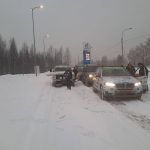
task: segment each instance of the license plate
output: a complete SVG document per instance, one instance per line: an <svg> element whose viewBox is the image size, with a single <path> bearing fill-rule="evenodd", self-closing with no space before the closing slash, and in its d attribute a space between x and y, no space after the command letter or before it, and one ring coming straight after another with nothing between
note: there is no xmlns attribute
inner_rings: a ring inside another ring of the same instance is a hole
<svg viewBox="0 0 150 150"><path fill-rule="evenodd" d="M129 90L125 90L121 91L118 91L115 93L124 95L127 94L133 94L133 92Z"/></svg>

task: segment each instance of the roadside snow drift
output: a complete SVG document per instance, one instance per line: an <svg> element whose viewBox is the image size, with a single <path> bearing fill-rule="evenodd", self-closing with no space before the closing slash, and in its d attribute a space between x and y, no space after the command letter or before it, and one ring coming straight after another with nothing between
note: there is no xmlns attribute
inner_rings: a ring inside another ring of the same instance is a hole
<svg viewBox="0 0 150 150"><path fill-rule="evenodd" d="M65 86L57 88L53 87L52 88L51 79L53 77L42 74L36 77L32 75L10 75L0 76L0 117L1 121L0 126L0 150L150 150L150 96L148 92L142 96L143 101L132 100L120 102L112 102L102 101L97 94L93 92L91 88L85 86L79 81L76 82L75 87L68 91ZM141 115L143 118L143 125Z"/></svg>

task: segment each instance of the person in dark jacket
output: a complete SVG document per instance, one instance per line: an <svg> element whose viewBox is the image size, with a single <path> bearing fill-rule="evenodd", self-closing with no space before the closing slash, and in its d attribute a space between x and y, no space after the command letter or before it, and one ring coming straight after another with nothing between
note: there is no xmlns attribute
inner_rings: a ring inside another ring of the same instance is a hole
<svg viewBox="0 0 150 150"><path fill-rule="evenodd" d="M71 84L72 80L71 82L72 77L72 73L71 68L69 68L65 71L64 75L66 80L67 89L70 89L71 91Z"/></svg>
<svg viewBox="0 0 150 150"><path fill-rule="evenodd" d="M78 71L77 67L76 65L73 69L74 75L75 76L74 79L75 81L78 73Z"/></svg>
<svg viewBox="0 0 150 150"><path fill-rule="evenodd" d="M139 68L139 76L147 76L148 78L148 70L146 66L142 63L138 63L138 68L139 66L138 70Z"/></svg>
<svg viewBox="0 0 150 150"><path fill-rule="evenodd" d="M133 76L135 76L135 68L131 63L127 63L129 64L126 66L127 71Z"/></svg>

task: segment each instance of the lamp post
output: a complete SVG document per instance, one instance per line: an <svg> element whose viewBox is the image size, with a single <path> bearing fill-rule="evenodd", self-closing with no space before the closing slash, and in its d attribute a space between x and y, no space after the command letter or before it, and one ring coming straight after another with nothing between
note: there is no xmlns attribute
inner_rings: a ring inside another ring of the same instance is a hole
<svg viewBox="0 0 150 150"><path fill-rule="evenodd" d="M34 48L34 68L36 76L37 76L37 67L36 64L37 66L36 61L36 50L35 37L35 33L34 20L34 10L37 9L45 7L42 5L39 6L33 7L32 10L32 18L33 30L33 34Z"/></svg>
<svg viewBox="0 0 150 150"><path fill-rule="evenodd" d="M44 54L44 58L45 70L47 68L46 61L46 57L45 44L45 39L48 38L49 38L49 34L46 34L43 38L43 46Z"/></svg>
<svg viewBox="0 0 150 150"><path fill-rule="evenodd" d="M121 41L122 53L122 65L124 65L124 44L123 46L124 42L124 38L123 40L124 31L125 32L133 29L131 28L127 28L122 31Z"/></svg>

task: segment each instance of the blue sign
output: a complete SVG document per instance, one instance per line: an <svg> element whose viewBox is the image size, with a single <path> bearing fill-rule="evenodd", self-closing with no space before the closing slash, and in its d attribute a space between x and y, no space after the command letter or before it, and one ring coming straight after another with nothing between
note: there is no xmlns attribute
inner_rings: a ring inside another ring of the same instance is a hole
<svg viewBox="0 0 150 150"><path fill-rule="evenodd" d="M90 43L86 43L84 46L83 51L83 64L90 64L91 59L90 52L91 48L89 44Z"/></svg>
<svg viewBox="0 0 150 150"><path fill-rule="evenodd" d="M83 64L90 64L90 52L86 51L83 51Z"/></svg>

